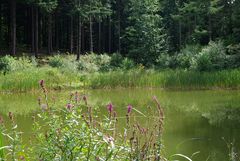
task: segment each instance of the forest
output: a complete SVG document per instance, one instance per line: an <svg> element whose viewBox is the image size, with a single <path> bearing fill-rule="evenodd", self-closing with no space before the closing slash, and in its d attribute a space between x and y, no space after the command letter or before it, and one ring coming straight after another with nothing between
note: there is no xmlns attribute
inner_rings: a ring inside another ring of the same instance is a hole
<svg viewBox="0 0 240 161"><path fill-rule="evenodd" d="M236 67L240 64L233 64L239 62L240 22L240 2L236 0L140 0L51 0L1 0L0 13L0 54L3 55L9 54L13 56L25 53L30 53L36 57L43 55L53 55L59 52L62 53L67 52L76 54L77 61L80 56L90 52L99 53L118 53L146 66L152 66L154 65L176 67L187 62L180 61L180 65L175 63L174 58L179 55L180 59L187 59L187 55L181 57L181 50L187 49L190 52L199 52L201 47L208 45L211 42L216 42L216 45L220 45L223 56L231 57L232 62L226 66ZM215 57L221 57L219 53Z"/></svg>
<svg viewBox="0 0 240 161"><path fill-rule="evenodd" d="M240 0L0 0L0 160L13 161L21 160L28 161L171 161L240 161L240 23Z"/></svg>

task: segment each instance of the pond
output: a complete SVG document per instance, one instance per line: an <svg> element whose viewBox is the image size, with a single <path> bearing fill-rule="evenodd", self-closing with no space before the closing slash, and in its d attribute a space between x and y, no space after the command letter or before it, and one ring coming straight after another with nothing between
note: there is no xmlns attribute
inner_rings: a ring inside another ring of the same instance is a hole
<svg viewBox="0 0 240 161"><path fill-rule="evenodd" d="M146 115L138 118L145 126L149 126L145 123L146 117L150 117L146 111L146 110L149 105L153 105L152 100L152 96L157 96L165 112L165 120L163 138L164 148L164 152L167 157L173 154L180 153L191 157L192 155L193 160L200 161L206 160L211 161L229 160L229 150L238 153L240 148L240 91L226 91L222 90L210 91L172 91L156 89L125 89L103 90L94 90L78 91L86 94L92 104L100 105L103 114L107 114L105 107L107 103L112 102L119 115L117 116L125 116L127 104L129 104ZM21 94L0 94L0 113L6 121L7 119L8 112L13 112L18 123L20 129L24 132L25 139L26 141L31 133L32 117L33 113L39 110L37 99L40 95L36 93L23 93ZM69 97L71 91L62 91L60 92L50 92L48 99L55 100L56 104L55 106L64 107Z"/></svg>

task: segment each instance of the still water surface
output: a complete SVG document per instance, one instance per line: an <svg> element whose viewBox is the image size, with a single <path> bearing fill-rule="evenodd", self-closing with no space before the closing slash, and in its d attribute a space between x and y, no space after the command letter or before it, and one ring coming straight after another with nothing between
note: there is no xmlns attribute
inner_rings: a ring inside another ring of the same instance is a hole
<svg viewBox="0 0 240 161"><path fill-rule="evenodd" d="M93 104L100 105L102 114L107 114L105 107L107 103L112 102L119 115L117 116L125 116L127 104L130 104L143 113L148 117L150 117L146 110L149 105L153 105L152 100L152 96L157 96L163 107L165 112L165 121L163 139L165 152L166 156L179 153L189 156L193 156L193 160L200 161L225 161L229 160L229 149L227 144L231 144L235 152L240 154L240 91L225 91L221 90L215 91L168 91L157 89L116 89L112 90L95 90L79 91L88 95L89 101ZM22 94L0 94L0 113L6 121L7 119L8 112L13 112L17 120L20 129L26 134L24 134L26 141L31 132L32 122L31 117L33 113L39 110L37 99L40 95L36 93L24 93ZM64 107L71 91L64 91L60 92L50 92L49 97L50 100L55 100L58 107ZM145 122L146 118L140 116L140 122L147 126Z"/></svg>

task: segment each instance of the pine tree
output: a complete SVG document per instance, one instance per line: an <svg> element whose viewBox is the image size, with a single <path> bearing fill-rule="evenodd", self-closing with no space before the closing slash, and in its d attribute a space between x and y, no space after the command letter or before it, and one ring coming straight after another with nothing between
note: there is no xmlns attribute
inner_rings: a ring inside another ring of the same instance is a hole
<svg viewBox="0 0 240 161"><path fill-rule="evenodd" d="M164 54L167 49L167 44L165 31L162 24L162 19L159 13L159 4L158 0L129 0L128 10L129 14L128 19L128 27L126 28L124 37L126 45L127 45L128 55L139 63L141 63L145 65L150 66L154 63L160 54Z"/></svg>

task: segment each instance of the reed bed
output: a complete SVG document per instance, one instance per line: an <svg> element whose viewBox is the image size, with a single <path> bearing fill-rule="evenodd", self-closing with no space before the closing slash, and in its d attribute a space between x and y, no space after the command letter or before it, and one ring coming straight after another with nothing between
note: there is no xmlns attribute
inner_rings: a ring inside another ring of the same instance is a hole
<svg viewBox="0 0 240 161"><path fill-rule="evenodd" d="M50 89L61 90L59 89L86 88L124 88L147 87L153 88L176 89L188 90L189 89L240 89L240 69L209 72L186 71L182 70L166 70L162 71L152 70L144 70L134 69L126 71L125 70L121 70L106 72L84 73L79 72L75 72L64 70L64 71L57 68L45 67L40 68L36 68L15 72L10 73L5 75L0 74L0 91L20 91L18 92L37 90L39 86L36 82L42 78L48 82L46 86Z"/></svg>
<svg viewBox="0 0 240 161"><path fill-rule="evenodd" d="M160 88L173 89L240 89L240 70L229 70L210 72L198 72L194 71L174 70L159 71L149 70L141 71L135 70L130 71L117 71L105 73L97 73L88 77L88 86L92 88L107 88L130 87L151 87L155 88L156 87Z"/></svg>

